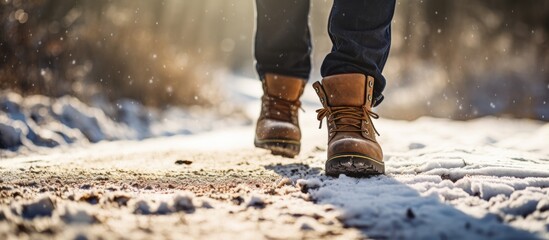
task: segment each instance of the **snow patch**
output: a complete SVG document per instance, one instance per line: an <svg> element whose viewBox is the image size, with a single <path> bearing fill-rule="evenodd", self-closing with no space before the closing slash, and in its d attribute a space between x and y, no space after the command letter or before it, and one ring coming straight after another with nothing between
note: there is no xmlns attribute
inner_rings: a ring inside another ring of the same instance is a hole
<svg viewBox="0 0 549 240"><path fill-rule="evenodd" d="M243 115L236 114L229 116L222 116L214 110L209 110L196 107L185 109L170 107L162 111L146 107L132 100L126 99L121 99L112 106L104 101L97 100L93 102L94 106L86 105L75 97L67 96L56 99L36 95L23 98L16 93L4 91L0 93L0 149L18 150L21 146L33 151L40 147L54 147L77 143L84 144L90 142L94 143L102 141L119 140L134 140L160 136L168 136L178 134L188 134L210 130L231 125L241 125L248 124L249 120Z"/></svg>
<svg viewBox="0 0 549 240"><path fill-rule="evenodd" d="M502 194L506 196L509 196L515 189L510 186L505 184L496 183L492 183L474 182L471 187L471 191L475 194L479 194L480 197L486 200L490 199L490 198L500 194Z"/></svg>

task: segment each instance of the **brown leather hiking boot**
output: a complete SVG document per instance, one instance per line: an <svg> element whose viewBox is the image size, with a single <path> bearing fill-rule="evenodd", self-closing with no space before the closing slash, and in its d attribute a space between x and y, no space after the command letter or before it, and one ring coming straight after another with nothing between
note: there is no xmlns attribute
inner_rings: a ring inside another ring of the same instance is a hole
<svg viewBox="0 0 549 240"><path fill-rule="evenodd" d="M318 82L314 83L313 86L318 95L323 106L322 109L317 110L317 118L320 122L320 128L322 125L322 121L326 116L328 128L328 145L326 167L326 175L338 177L340 173L355 177L364 177L373 175L384 174L383 152L376 140L377 131L374 126L371 119L373 118L377 119L378 115L371 111L374 80L372 77L361 74L342 74L326 77L322 80L322 84Z"/></svg>
<svg viewBox="0 0 549 240"><path fill-rule="evenodd" d="M256 147L267 149L271 150L272 154L293 157L299 153L300 149L301 132L299 127L298 116L298 110L301 106L299 99L303 92L306 81L303 79L293 77L271 74L266 74L263 81L263 86L264 94L262 98L262 106L260 116L257 122L255 138L254 142Z"/></svg>

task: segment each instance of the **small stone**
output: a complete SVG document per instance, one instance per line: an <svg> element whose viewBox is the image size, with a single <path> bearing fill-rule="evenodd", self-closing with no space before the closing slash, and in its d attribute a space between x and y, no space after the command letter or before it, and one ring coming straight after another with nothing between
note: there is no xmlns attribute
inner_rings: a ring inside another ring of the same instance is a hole
<svg viewBox="0 0 549 240"><path fill-rule="evenodd" d="M213 207L209 202L205 201L203 201L201 207L205 209L213 209Z"/></svg>
<svg viewBox="0 0 549 240"><path fill-rule="evenodd" d="M11 194L12 196L12 198L22 197L23 195L21 192L17 191L16 191Z"/></svg>
<svg viewBox="0 0 549 240"><path fill-rule="evenodd" d="M321 146L315 146L314 151L317 152L321 152L326 151L326 148L325 148Z"/></svg>
<svg viewBox="0 0 549 240"><path fill-rule="evenodd" d="M79 234L75 236L74 239L75 240L88 240L88 239L84 233L77 233Z"/></svg>
<svg viewBox="0 0 549 240"><path fill-rule="evenodd" d="M95 180L102 181L110 180L109 179L109 178L105 176L99 176L95 177Z"/></svg>
<svg viewBox="0 0 549 240"><path fill-rule="evenodd" d="M168 214L172 212L172 210L169 205L165 202L161 202L158 207L155 214L164 215Z"/></svg>
<svg viewBox="0 0 549 240"><path fill-rule="evenodd" d="M411 150L417 149L421 149L426 147L426 145L421 143L412 143L407 147Z"/></svg>
<svg viewBox="0 0 549 240"><path fill-rule="evenodd" d="M128 201L130 200L130 197L125 195L117 195L113 197L111 201L115 202L119 205L117 206L127 206Z"/></svg>
<svg viewBox="0 0 549 240"><path fill-rule="evenodd" d="M192 161L188 160L177 160L176 159L175 164L180 165L184 165L182 164L186 165L189 165L193 163Z"/></svg>
<svg viewBox="0 0 549 240"><path fill-rule="evenodd" d="M296 226L298 226L301 231L322 231L322 227L319 224L319 222L310 217L299 214L298 214L297 218L295 222Z"/></svg>
<svg viewBox="0 0 549 240"><path fill-rule="evenodd" d="M302 193L306 193L311 189L316 189L320 187L322 183L321 182L319 179L313 178L311 179L301 179L297 180L297 185L300 189Z"/></svg>
<svg viewBox="0 0 549 240"><path fill-rule="evenodd" d="M280 179L276 185L277 188L280 188L286 185L290 185L292 184L292 180L289 178L282 178L281 181Z"/></svg>
<svg viewBox="0 0 549 240"><path fill-rule="evenodd" d="M84 201L89 203L90 204L94 205L99 203L100 197L100 196L94 193L87 193L83 195L79 198L79 201Z"/></svg>
<svg viewBox="0 0 549 240"><path fill-rule="evenodd" d="M266 205L266 204L262 198L256 196L252 196L248 202L247 205L247 207L260 208L260 209L265 207Z"/></svg>
<svg viewBox="0 0 549 240"><path fill-rule="evenodd" d="M65 223L70 224L92 224L97 223L99 222L97 218L92 214L84 210L78 209L72 209L67 207L66 209L65 207L64 213L60 215L60 217Z"/></svg>
<svg viewBox="0 0 549 240"><path fill-rule="evenodd" d="M406 214L407 218L409 219L413 219L415 218L415 214L411 208L408 208Z"/></svg>
<svg viewBox="0 0 549 240"><path fill-rule="evenodd" d="M306 231L313 231L315 230L310 224L306 223L302 223L300 227L301 230Z"/></svg>
<svg viewBox="0 0 549 240"><path fill-rule="evenodd" d="M138 214L147 215L151 214L151 210L149 205L146 201L142 200L140 200L134 203L134 213Z"/></svg>
<svg viewBox="0 0 549 240"><path fill-rule="evenodd" d="M42 198L35 202L29 204L23 205L22 213L22 217L26 219L33 219L37 217L51 217L53 212L55 208L54 204L50 197L47 196Z"/></svg>
<svg viewBox="0 0 549 240"><path fill-rule="evenodd" d="M31 186L36 186L39 184L35 181L31 181L27 183L26 182L26 186L33 187Z"/></svg>
<svg viewBox="0 0 549 240"><path fill-rule="evenodd" d="M195 207L194 205L191 197L186 195L179 195L174 198L173 207L178 211L183 211L187 213L191 213L195 211Z"/></svg>
<svg viewBox="0 0 549 240"><path fill-rule="evenodd" d="M235 196L237 197L233 197L231 200L231 202L235 204L236 205L241 205L244 201L244 199L240 196Z"/></svg>

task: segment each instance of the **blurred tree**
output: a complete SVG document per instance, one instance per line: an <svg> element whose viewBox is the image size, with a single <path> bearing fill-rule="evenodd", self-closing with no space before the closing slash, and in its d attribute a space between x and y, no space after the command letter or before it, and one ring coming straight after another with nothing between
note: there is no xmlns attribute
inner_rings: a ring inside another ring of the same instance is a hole
<svg viewBox="0 0 549 240"><path fill-rule="evenodd" d="M549 75L546 70L549 65L548 38L549 2L531 1L473 1L427 0L423 1L399 1L394 28L394 48L387 67L390 77L387 102L382 109L386 115L399 118L414 118L424 115L431 115L461 119L466 119L493 114L535 118L545 120L549 120ZM390 96L394 92L399 92L394 97ZM411 94L400 94L410 90Z"/></svg>
<svg viewBox="0 0 549 240"><path fill-rule="evenodd" d="M40 93L52 96L71 94L84 98L96 95L106 95L111 99L132 98L147 104L162 106L166 104L206 104L220 95L211 84L212 74L218 69L228 68L235 73L255 77L252 54L254 15L253 1L219 0L188 1L102 0L90 1L40 0L32 1L8 0L0 2L0 80L0 89L10 88L26 94ZM472 1L423 0L419 1L398 1L393 28L393 45L385 73L389 79L386 101L380 109L384 116L399 118L414 118L424 115L465 119L492 114L549 120L549 48L549 2L532 0L517 1L507 0ZM327 17L332 3L328 1L312 1L311 22L314 49L312 78L318 78L318 67L331 46L326 30Z"/></svg>

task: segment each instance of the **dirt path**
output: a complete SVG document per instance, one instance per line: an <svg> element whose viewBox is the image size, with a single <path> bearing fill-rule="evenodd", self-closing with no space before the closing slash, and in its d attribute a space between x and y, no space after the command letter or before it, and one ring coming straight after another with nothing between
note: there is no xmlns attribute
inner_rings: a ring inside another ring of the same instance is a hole
<svg viewBox="0 0 549 240"><path fill-rule="evenodd" d="M329 178L323 175L324 145L324 131L312 130L319 125L306 121L303 152L294 159L271 156L267 151L251 148L252 127L243 127L191 136L178 136L140 141L125 141L101 143L82 147L49 150L38 154L0 159L0 239L30 238L91 239L107 238L134 239L164 238L181 239L216 238L262 239L405 238L438 238L467 237L472 238L549 237L549 156L546 143L540 141L549 130L549 125L521 120L520 127L503 128L516 123L505 120L489 119L466 123L429 119L424 119L411 123L384 120L379 122L388 165L388 175L373 179ZM501 131L487 128L496 124ZM530 141L530 144L519 144L515 141ZM460 225L455 230L448 224Z"/></svg>
<svg viewBox="0 0 549 240"><path fill-rule="evenodd" d="M240 150L240 143L232 144L231 150L203 151L200 147L208 146L203 140L215 138L222 142L235 132L241 135L249 135L250 127L190 137L174 137L148 140L140 142L119 142L103 143L86 147L54 151L41 155L0 160L0 203L4 211L0 215L0 238L51 237L66 237L146 239L154 236L178 239L187 238L239 238L250 239L273 238L359 238L360 232L355 229L347 229L326 206L314 204L308 194L296 183L296 179L321 174L318 167L310 167L316 155L323 152L315 149L295 159L272 156L265 150L245 148Z"/></svg>

